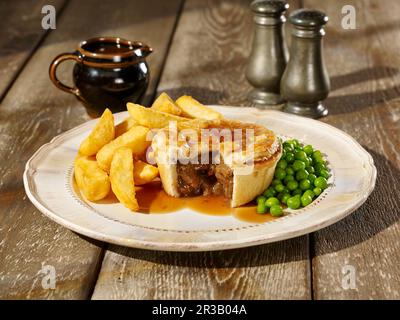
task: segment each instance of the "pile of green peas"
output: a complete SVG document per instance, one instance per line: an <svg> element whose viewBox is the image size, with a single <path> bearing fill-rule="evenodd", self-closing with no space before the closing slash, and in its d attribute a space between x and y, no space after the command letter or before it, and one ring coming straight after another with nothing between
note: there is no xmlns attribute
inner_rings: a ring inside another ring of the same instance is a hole
<svg viewBox="0 0 400 320"><path fill-rule="evenodd" d="M263 214L269 211L272 216L278 217L283 215L283 205L295 210L309 205L316 198L328 187L328 180L330 173L322 154L319 150L315 150L310 144L305 146L295 139L291 139L282 143L283 151L282 156L277 165L274 175L274 179L269 188L266 189L263 194L257 197L257 213Z"/></svg>

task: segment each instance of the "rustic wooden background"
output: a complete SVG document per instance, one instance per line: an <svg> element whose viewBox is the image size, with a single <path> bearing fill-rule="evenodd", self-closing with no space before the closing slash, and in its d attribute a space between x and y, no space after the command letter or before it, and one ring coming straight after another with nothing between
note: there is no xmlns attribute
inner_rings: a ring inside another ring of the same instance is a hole
<svg viewBox="0 0 400 320"><path fill-rule="evenodd" d="M395 0L316 0L290 1L291 10L302 7L321 9L329 15L330 21L326 27L325 56L332 83L332 90L327 102L331 114L321 120L342 129L357 139L372 155L379 172L375 190L365 204L352 215L336 224L312 234L281 242L243 249L206 253L173 253L129 249L92 240L69 231L46 218L35 209L25 195L22 178L25 163L35 150L56 135L89 119L84 107L72 96L58 90L51 84L47 74L48 65L55 55L73 50L80 40L100 35L117 35L151 44L155 52L150 59L152 78L144 103L149 103L158 92L166 91L174 97L184 93L193 95L206 103L238 105L249 105L246 96L250 89L244 77L244 70L252 39L252 23L248 0L222 1L187 0L120 0L116 1L72 0L0 1L0 299L304 299L400 299L400 291L400 114L400 23L398 17L400 2ZM42 30L41 25L41 7L46 4L53 4L57 11L57 30ZM40 269L47 264L55 266L57 274L56 290L42 289ZM356 8L356 30L346 30L341 27L342 7L350 4ZM356 271L356 289L342 289L343 268L346 264L354 266ZM70 81L71 66L63 66L60 72L64 81Z"/></svg>

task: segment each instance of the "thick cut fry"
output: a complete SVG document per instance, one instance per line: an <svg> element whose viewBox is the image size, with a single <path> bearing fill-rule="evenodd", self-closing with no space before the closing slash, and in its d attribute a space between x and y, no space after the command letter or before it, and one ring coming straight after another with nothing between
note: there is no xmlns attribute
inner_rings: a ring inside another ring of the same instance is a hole
<svg viewBox="0 0 400 320"><path fill-rule="evenodd" d="M111 187L115 195L122 204L133 211L137 211L139 207L137 200L135 196L134 173L134 169L133 158L131 149L124 147L118 149L115 153L111 163L110 172Z"/></svg>
<svg viewBox="0 0 400 320"><path fill-rule="evenodd" d="M152 109L148 108L135 104L131 103L127 103L127 107L130 114L135 120L139 124L151 128L163 128L169 125L169 121L174 121L178 123L189 120L179 116L173 115Z"/></svg>
<svg viewBox="0 0 400 320"><path fill-rule="evenodd" d="M222 115L218 112L202 104L190 96L182 96L176 100L176 104L180 107L182 111L181 115L187 117L192 118L196 118L208 120L221 119Z"/></svg>
<svg viewBox="0 0 400 320"><path fill-rule="evenodd" d="M151 107L152 109L170 114L180 116L182 111L168 95L164 92L160 94L160 95L153 103Z"/></svg>
<svg viewBox="0 0 400 320"><path fill-rule="evenodd" d="M137 124L135 120L131 117L129 117L117 125L115 127L115 138L119 137L121 135L126 132L130 129Z"/></svg>
<svg viewBox="0 0 400 320"><path fill-rule="evenodd" d="M151 165L139 160L135 160L137 161L134 161L134 179L135 185L140 185L148 183L155 179L158 175L159 174L158 169L158 168L152 165Z"/></svg>
<svg viewBox="0 0 400 320"><path fill-rule="evenodd" d="M80 190L86 198L90 201L97 201L102 199L106 197L110 190L110 181L107 173L102 170L98 165L97 161L93 158L89 157L80 157L75 160L74 169L74 174L77 185Z"/></svg>
<svg viewBox="0 0 400 320"><path fill-rule="evenodd" d="M94 155L105 145L114 139L115 134L114 123L114 119L112 114L110 110L106 109L90 134L81 144L79 149L79 153L83 155L90 156Z"/></svg>
<svg viewBox="0 0 400 320"><path fill-rule="evenodd" d="M188 119L188 121L179 123L177 127L179 129L177 130L192 129L198 131L205 128L209 128L213 126L218 127L219 127L221 120L219 119L215 120L195 119Z"/></svg>
<svg viewBox="0 0 400 320"><path fill-rule="evenodd" d="M113 156L117 149L121 147L127 147L132 151L134 155L140 155L144 153L149 145L150 145L151 141L147 141L147 136L149 129L145 127L141 126L134 126L128 131L106 145L97 153L96 158L99 165L103 170L109 172L110 167Z"/></svg>

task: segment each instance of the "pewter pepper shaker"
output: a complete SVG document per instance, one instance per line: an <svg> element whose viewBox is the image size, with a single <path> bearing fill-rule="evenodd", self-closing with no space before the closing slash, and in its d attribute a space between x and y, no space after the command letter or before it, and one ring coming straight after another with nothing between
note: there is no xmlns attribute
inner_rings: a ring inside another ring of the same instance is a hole
<svg viewBox="0 0 400 320"><path fill-rule="evenodd" d="M321 103L328 95L330 88L329 77L325 65L322 53L322 39L325 33L323 26L328 22L328 17L322 12L314 10L304 9L295 11L289 18L289 21L292 25L292 37L289 61L281 81L281 93L287 102L284 107L285 112L293 113L304 116L315 118L327 115L328 109Z"/></svg>
<svg viewBox="0 0 400 320"><path fill-rule="evenodd" d="M246 78L255 89L249 93L249 99L257 104L264 104L275 105L283 102L280 93L280 80L285 69L288 58L288 51L284 39L283 24L286 20L284 14L289 6L285 1L271 0L261 0L251 2L251 8L254 13L255 30L253 44L246 71Z"/></svg>

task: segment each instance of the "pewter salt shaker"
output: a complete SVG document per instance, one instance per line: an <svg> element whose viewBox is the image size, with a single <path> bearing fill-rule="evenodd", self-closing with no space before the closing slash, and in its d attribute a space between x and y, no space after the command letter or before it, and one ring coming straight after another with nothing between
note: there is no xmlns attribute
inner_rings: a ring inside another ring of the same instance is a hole
<svg viewBox="0 0 400 320"><path fill-rule="evenodd" d="M292 38L290 52L290 58L287 66L281 81L281 94L287 102L284 107L284 111L304 116L315 118L327 115L328 109L324 106L322 102L328 95L330 88L329 77L325 65L322 52L322 39L325 33L323 27L328 22L328 17L322 12L314 10L304 9L295 11L289 18L289 21L292 25Z"/></svg>
<svg viewBox="0 0 400 320"><path fill-rule="evenodd" d="M255 30L253 44L246 71L246 77L249 82L255 89L249 95L249 99L257 104L264 104L275 105L283 102L280 93L280 80L285 69L288 58L288 52L284 38L283 25L286 20L284 14L289 6L285 1L271 0L259 0L251 2L251 8L254 14Z"/></svg>

